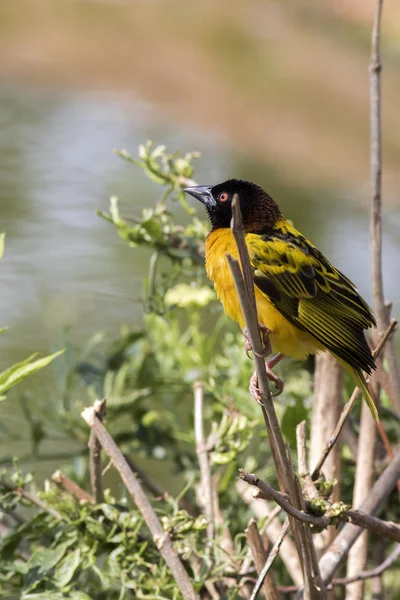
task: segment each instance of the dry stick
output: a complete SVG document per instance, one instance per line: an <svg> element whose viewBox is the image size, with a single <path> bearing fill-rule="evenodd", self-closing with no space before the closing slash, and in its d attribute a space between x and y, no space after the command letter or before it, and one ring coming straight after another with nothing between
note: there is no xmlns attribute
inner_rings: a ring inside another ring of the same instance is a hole
<svg viewBox="0 0 400 600"><path fill-rule="evenodd" d="M90 470L91 488L96 504L104 502L104 496L102 472L101 453L101 446L92 429L90 435L88 444L89 450L89 460ZM105 415L106 407L106 400L104 399L100 401L96 401L95 409L99 419L102 421Z"/></svg>
<svg viewBox="0 0 400 600"><path fill-rule="evenodd" d="M287 455L285 445L276 414L271 395L262 352L262 347L257 316L253 278L247 247L245 242L238 194L235 194L232 201L232 218L231 227L237 246L241 264L241 269L237 260L228 254L226 255L238 295L241 308L254 354L254 359L258 380L258 385L262 400L262 410L270 442L271 450L280 487L284 490L299 509L303 509L303 499L300 493L292 464ZM290 519L290 523L293 533L298 553L302 563L307 598L318 600L325 597L324 587L319 574L318 563L310 529L300 524L295 519Z"/></svg>
<svg viewBox="0 0 400 600"><path fill-rule="evenodd" d="M304 484L304 494L307 499L311 500L317 498L319 496L311 477L308 463L307 452L307 447L306 443L307 439L307 427L306 420L297 425L296 430L297 449L298 459L298 468L299 474Z"/></svg>
<svg viewBox="0 0 400 600"><path fill-rule="evenodd" d="M67 477L61 470L56 470L51 477L52 481L55 483L62 489L73 496L79 501L85 501L94 504L95 500L93 496L89 494L84 490L77 484L72 480Z"/></svg>
<svg viewBox="0 0 400 600"><path fill-rule="evenodd" d="M249 545L254 562L259 578L265 567L268 556L266 551L264 548L263 543L256 521L251 519L245 532L248 544ZM267 575L267 572L263 577L259 584L257 583L250 597L250 599L256 596L259 590L263 587L265 596L267 600L279 600L279 595L275 583L271 575Z"/></svg>
<svg viewBox="0 0 400 600"><path fill-rule="evenodd" d="M326 584L330 581L350 549L363 530L351 524L346 524L320 560L321 574ZM400 452L384 471L375 483L372 489L362 504L357 512L362 511L367 515L377 512L381 504L391 492L400 476ZM400 526L396 528L400 531ZM396 540L399 541L400 537Z"/></svg>
<svg viewBox="0 0 400 600"><path fill-rule="evenodd" d="M354 506L358 506L368 493L371 488L374 474L374 464L376 433L375 421L373 419L369 409L365 402L363 402L361 412L361 417L355 478L352 503ZM350 551L348 555L347 570L347 577L352 577L364 569L367 558L368 548L368 537L366 532L363 532ZM346 593L346 600L361 600L364 596L364 585L362 581L352 584Z"/></svg>
<svg viewBox="0 0 400 600"><path fill-rule="evenodd" d="M267 483L257 477L256 475L245 472L241 469L240 474L240 478L250 484L258 488L259 492L257 497L261 499L274 500L289 515L302 522L324 528L339 521L350 522L362 528L370 530L378 535L400 542L400 525L395 523L381 520L368 514L363 507L366 501L361 505L360 510L347 509L343 511L340 515L319 517L300 511L288 500L287 496L279 492ZM395 464L400 471L400 460Z"/></svg>
<svg viewBox="0 0 400 600"><path fill-rule="evenodd" d="M215 534L213 481L212 481L206 440L204 432L204 388L201 382L194 383L194 420L195 430L196 448L200 469L200 491L201 501L207 521L207 534L210 539L213 539Z"/></svg>
<svg viewBox="0 0 400 600"><path fill-rule="evenodd" d="M380 27L383 4L383 0L377 0L374 17L371 42L371 56L369 69L370 73L370 152L371 186L372 195L370 229L371 237L371 246L373 307L376 316L378 329L382 332L387 325L388 318L384 298L382 263L382 156L381 133L381 74L382 68L380 54ZM395 351L394 340L385 349L385 353L389 366L389 379L392 392L391 400L395 411L400 415L400 373Z"/></svg>
<svg viewBox="0 0 400 600"><path fill-rule="evenodd" d="M359 389L356 386L349 400L344 407L337 425L332 437L327 444L320 459L314 469L311 476L313 480L317 479L324 464L326 459L334 446L351 411L361 393ZM380 340L373 353L374 358L378 357L383 347L392 333L395 329L397 325L397 321L393 318Z"/></svg>
<svg viewBox="0 0 400 600"><path fill-rule="evenodd" d="M350 578L334 578L331 583L327 585L327 589L330 590L335 586L340 586L344 587L356 581L372 579L381 575L393 565L400 556L400 544L395 547L393 552L379 565L369 570L360 572L358 575ZM281 594L291 594L296 592L297 590L296 586L280 586L278 589Z"/></svg>
<svg viewBox="0 0 400 600"><path fill-rule="evenodd" d="M21 487L15 486L2 479L0 481L0 488L2 487L10 491L18 494L30 502L36 505L59 521L63 520L62 516L59 512L52 508L48 506L39 498L33 494Z"/></svg>
<svg viewBox="0 0 400 600"><path fill-rule="evenodd" d="M362 571L357 575L350 578L334 578L331 585L345 586L356 581L361 581L374 578L379 576L383 574L387 569L391 567L394 563L400 556L400 544L395 547L394 551L381 563L381 564L374 568L366 571Z"/></svg>
<svg viewBox="0 0 400 600"><path fill-rule="evenodd" d="M262 531L267 531L265 532L272 544L279 535L281 528L279 522L274 520L274 515L282 510L279 504L272 510L268 502L260 502L253 495L253 490L243 481L239 479L236 483L236 490L244 502L248 505L259 520L267 518L268 519ZM301 586L303 582L302 570L300 560L296 550L296 546L290 537L286 537L280 551L281 558L289 574L297 588ZM246 572L250 566L245 564L246 568L240 569L240 572Z"/></svg>
<svg viewBox="0 0 400 600"><path fill-rule="evenodd" d="M82 413L82 417L86 422L94 433L105 451L112 461L115 468L118 470L125 485L142 515L153 537L155 544L169 567L176 582L185 600L198 600L198 599L188 575L180 559L173 547L167 532L163 529L162 525L144 492L139 482L112 438L98 417L94 407L88 407Z"/></svg>
<svg viewBox="0 0 400 600"><path fill-rule="evenodd" d="M271 550L267 560L262 570L259 574L259 576L251 595L250 600L256 600L257 595L263 584L264 580L266 581L268 576L269 571L274 561L278 555L281 545L289 531L289 519L287 518L284 523L283 527L280 534ZM275 597L266 595L267 600Z"/></svg>

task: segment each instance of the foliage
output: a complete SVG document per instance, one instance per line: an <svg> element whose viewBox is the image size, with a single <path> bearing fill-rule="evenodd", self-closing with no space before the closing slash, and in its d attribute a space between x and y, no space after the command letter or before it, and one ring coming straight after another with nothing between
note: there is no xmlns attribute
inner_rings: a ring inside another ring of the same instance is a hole
<svg viewBox="0 0 400 600"><path fill-rule="evenodd" d="M30 375L45 367L64 351L61 350L45 357L38 359L36 359L37 354L34 354L24 360L19 362L0 372L0 401L6 399L5 393L14 386ZM0 261L3 256L4 252L5 233L0 233ZM7 330L5 328L0 328L0 334Z"/></svg>
<svg viewBox="0 0 400 600"><path fill-rule="evenodd" d="M56 362L59 397L33 399L26 391L18 397L30 428L31 452L12 467L12 456L2 461L6 466L0 480L0 505L8 531L0 543L0 597L30 600L68 598L72 600L175 599L181 596L136 507L127 499L125 490L107 473L105 478L112 491L106 491L106 501L98 506L76 500L47 481L43 491L32 484L33 477L21 473L26 460L54 458L45 451L45 443L57 432L58 439L70 440L72 449L63 459L62 470L84 488L88 489L87 428L79 415L83 407L99 397L107 397L106 425L117 444L134 465L152 464L157 475L156 483L147 475L145 484L156 495L152 502L175 547L189 571L198 591L211 581L217 584L223 598L241 598L240 579L231 576L247 553L243 532L251 512L238 496L235 485L239 467L254 471L275 485L276 481L261 412L246 390L253 365L244 354L242 334L225 318L204 273L203 258L206 223L198 219L185 199L182 188L193 183L193 160L198 154L169 154L164 147L147 144L139 149L139 159L135 159L125 150L117 152L123 159L143 169L154 182L165 187L165 193L153 209L146 209L140 218L130 220L120 215L117 198L111 198L109 213L99 212L131 247L144 246L151 250L148 276L143 288L145 312L141 328L132 329L124 325L115 340L109 340L104 332L96 332L82 349L75 349L66 337L64 356ZM218 523L215 541L210 542L196 492L200 477L193 430L193 384L200 379L205 387L205 425L211 466L224 523ZM285 390L276 406L284 435L294 448L294 427L311 413L312 377L304 365L285 364ZM36 362L25 361L15 366L3 382L11 381L53 359L56 354ZM345 503L351 499L353 462L344 462L340 493ZM21 495L21 487L32 490L49 508L58 511L59 519ZM190 219L186 226L178 225L170 203L178 200ZM327 498L336 482L317 482ZM224 551L228 526L232 541L232 552ZM281 564L277 565L281 583L290 583ZM388 432L395 437L397 424L390 415ZM312 508L324 512L323 505Z"/></svg>

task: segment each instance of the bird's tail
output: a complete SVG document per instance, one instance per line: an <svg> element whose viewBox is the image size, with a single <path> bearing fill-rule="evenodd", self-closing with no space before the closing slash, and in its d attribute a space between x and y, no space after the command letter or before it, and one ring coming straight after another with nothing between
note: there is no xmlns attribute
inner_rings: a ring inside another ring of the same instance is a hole
<svg viewBox="0 0 400 600"><path fill-rule="evenodd" d="M379 422L379 417L375 403L371 395L366 381L362 373L355 369L351 371L357 386L361 391L365 401L367 404L373 418L377 422Z"/></svg>

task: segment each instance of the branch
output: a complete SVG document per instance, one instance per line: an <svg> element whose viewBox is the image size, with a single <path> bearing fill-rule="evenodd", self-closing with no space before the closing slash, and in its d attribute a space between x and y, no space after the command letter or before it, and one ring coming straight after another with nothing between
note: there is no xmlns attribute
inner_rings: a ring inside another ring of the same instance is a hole
<svg viewBox="0 0 400 600"><path fill-rule="evenodd" d="M88 407L82 413L82 417L86 422L94 433L107 454L120 474L122 479L144 519L152 535L154 542L167 564L185 600L198 600L198 599L188 575L180 559L174 549L171 541L167 532L163 529L162 525L136 477L129 467L127 462L111 437L98 417L94 407Z"/></svg>
<svg viewBox="0 0 400 600"><path fill-rule="evenodd" d="M252 345L262 404L262 409L279 484L282 490L286 492L295 506L301 511L304 502L298 483L293 470L293 466L287 455L285 445L271 396L265 366L257 315L252 270L244 235L238 194L235 195L232 201L232 215L231 228L236 242L241 263L241 269L237 260L233 258L228 254L226 255L238 295L242 312L247 328L249 339ZM305 584L311 599L319 600L324 597L324 587L319 574L318 563L310 529L300 525L295 519L290 519L290 523L298 553L301 559Z"/></svg>
<svg viewBox="0 0 400 600"><path fill-rule="evenodd" d="M247 473L241 470L240 473L240 478L250 484L258 488L259 492L257 497L261 499L274 500L286 513L299 521L313 525L319 528L325 528L332 524L336 524L339 521L350 522L363 528L368 529L380 536L400 542L400 525L390 522L383 521L366 513L361 510L344 510L338 515L318 517L301 511L294 507L284 494L280 493L267 483L261 480L253 474ZM400 454L398 469L400 470Z"/></svg>
<svg viewBox="0 0 400 600"><path fill-rule="evenodd" d="M95 499L72 480L67 477L61 470L56 470L51 477L52 481L55 483L62 489L76 498L79 502L84 501L94 504L95 503Z"/></svg>
<svg viewBox="0 0 400 600"><path fill-rule="evenodd" d="M331 585L346 586L356 581L361 581L374 578L379 576L383 574L387 569L391 567L400 556L400 544L396 546L394 551L388 556L386 560L376 567L372 569L365 571L361 571L359 574L352 577L342 578L334 578Z"/></svg>
<svg viewBox="0 0 400 600"><path fill-rule="evenodd" d="M357 457L355 479L352 504L355 506L359 505L371 489L374 471L375 444L376 438L376 426L368 407L363 401L361 411L361 418ZM356 542L348 554L347 575L350 578L365 568L368 550L368 538L365 531ZM364 586L362 581L351 586L347 592L346 600L361 600L364 596Z"/></svg>
<svg viewBox="0 0 400 600"><path fill-rule="evenodd" d="M377 321L378 329L382 331L386 328L388 318L385 304L384 295L382 265L382 146L381 139L382 135L381 128L381 75L382 67L380 53L380 29L383 4L383 0L376 0L376 3L371 40L370 77L370 151L371 187L372 195L370 224L371 242L372 286L373 306ZM392 392L391 401L396 412L400 414L400 373L394 343L394 341L385 348L385 355L389 364L389 379Z"/></svg>
<svg viewBox="0 0 400 600"><path fill-rule="evenodd" d="M400 556L400 545L397 545L392 553L381 564L374 568L369 570L360 572L358 575L350 578L334 578L331 583L327 585L327 589L330 590L335 586L340 586L344 587L356 581L361 581L378 577L381 575L393 565ZM296 586L286 586L277 588L281 594L294 594L297 590Z"/></svg>
<svg viewBox="0 0 400 600"><path fill-rule="evenodd" d="M278 600L279 596L275 583L271 575L268 575L263 573L266 563L269 558L265 549L264 548L261 536L257 524L254 519L251 519L245 532L248 544L251 550L251 551L259 578L249 600L255 599L262 586L264 590L265 596L268 600ZM261 574L263 575L261 579Z"/></svg>
<svg viewBox="0 0 400 600"><path fill-rule="evenodd" d="M89 460L90 470L91 488L96 504L104 502L104 497L102 473L101 452L101 446L92 429L90 435L88 444L89 450ZM99 420L102 421L105 415L106 409L106 400L96 401L95 410Z"/></svg>
<svg viewBox="0 0 400 600"><path fill-rule="evenodd" d="M307 425L305 420L297 425L296 430L297 449L298 461L298 471L300 476L303 481L303 494L309 501L318 497L318 493L311 478L310 473L307 456L307 447L306 443L307 439Z"/></svg>
<svg viewBox="0 0 400 600"><path fill-rule="evenodd" d="M280 534L275 543L266 561L264 566L259 574L259 577L255 585L251 595L250 600L256 600L257 595L265 579L264 587L266 585L268 574L271 567L276 557L278 556L280 548L285 538L289 531L289 521L290 520L286 519ZM274 587L275 595L270 594L269 596L266 592L266 595L267 600L273 600L277 593L275 586Z"/></svg>
<svg viewBox="0 0 400 600"><path fill-rule="evenodd" d="M312 473L312 479L315 480L319 477L320 472L326 460L335 444L350 413L353 407L361 393L357 387L354 389L350 399L343 408L339 421L331 438L327 444L320 459L319 460ZM393 318L380 340L373 353L374 358L378 357L388 339L395 329L397 325L397 321Z"/></svg>
<svg viewBox="0 0 400 600"><path fill-rule="evenodd" d="M337 570L362 531L362 529L352 524L346 524L320 560L320 566L321 574L326 584L330 581ZM395 486L400 476L400 452L384 471L375 483L368 495L357 512L363 511L367 516L377 512L381 504L388 496ZM399 526L396 527L399 531Z"/></svg>
<svg viewBox="0 0 400 600"><path fill-rule="evenodd" d="M30 502L36 505L49 514L54 518L59 521L64 520L62 516L59 512L52 508L46 505L40 498L21 487L15 486L2 479L0 481L0 486L10 492L16 493Z"/></svg>
<svg viewBox="0 0 400 600"><path fill-rule="evenodd" d="M207 534L210 540L214 538L215 532L214 503L213 485L208 455L207 445L204 433L204 421L203 417L204 407L204 388L201 382L194 383L194 412L195 428L196 450L199 462L200 470L200 499L207 521Z"/></svg>
<svg viewBox="0 0 400 600"><path fill-rule="evenodd" d="M272 509L267 501L263 502L258 502L257 498L254 497L252 488L239 478L236 483L236 489L243 501L248 505L259 520L263 519L267 520L261 532L265 532L272 544L280 534L280 526L279 522L274 520L276 515L282 510L279 505ZM290 537L286 537L280 552L280 556L290 576L297 587L301 586L303 582L301 563L298 555L294 543ZM244 565L243 572L248 571L248 566Z"/></svg>

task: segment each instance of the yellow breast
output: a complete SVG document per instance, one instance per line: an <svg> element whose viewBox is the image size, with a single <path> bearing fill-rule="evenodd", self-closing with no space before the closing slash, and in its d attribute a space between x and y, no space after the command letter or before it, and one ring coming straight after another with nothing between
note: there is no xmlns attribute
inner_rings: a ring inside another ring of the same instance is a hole
<svg viewBox="0 0 400 600"><path fill-rule="evenodd" d="M206 269L208 277L213 281L216 292L224 307L226 314L243 328L245 324L236 290L226 257L227 252L235 259L239 259L236 243L230 229L218 229L213 231L207 236L206 245ZM270 340L274 352L279 352L296 359L304 359L308 354L312 354L322 348L308 333L302 331L292 324L276 309L267 296L255 286L256 303L259 322L265 325L271 331Z"/></svg>

